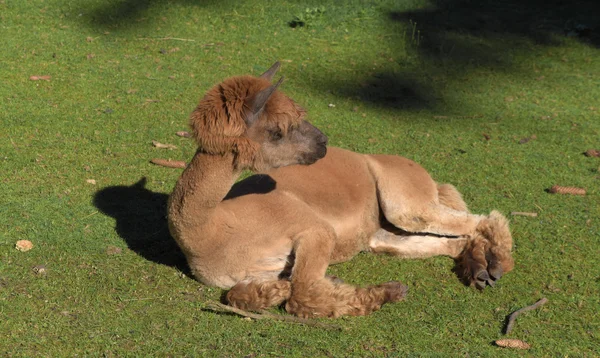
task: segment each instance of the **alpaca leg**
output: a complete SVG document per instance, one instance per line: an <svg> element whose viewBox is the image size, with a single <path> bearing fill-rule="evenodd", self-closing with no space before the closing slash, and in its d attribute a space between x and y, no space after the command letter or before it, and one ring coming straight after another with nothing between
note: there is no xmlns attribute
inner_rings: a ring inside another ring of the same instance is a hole
<svg viewBox="0 0 600 358"><path fill-rule="evenodd" d="M335 242L333 230L312 230L301 235L295 242L295 260L291 278L291 296L286 305L286 311L301 317L338 317L344 315L366 315L380 308L384 303L399 301L406 295L407 287L397 282L390 282L375 286L360 288L324 277Z"/></svg>
<svg viewBox="0 0 600 358"><path fill-rule="evenodd" d="M373 155L367 157L370 170L375 180L378 200L386 219L395 226L406 231L417 233L429 233L444 236L457 236L472 235L482 217L468 213L459 193L451 185L438 185L424 169L417 164L405 158L392 156ZM443 197L440 201L440 192Z"/></svg>
<svg viewBox="0 0 600 358"><path fill-rule="evenodd" d="M287 280L274 280L266 281L244 280L235 285L226 295L226 299L228 304L234 307L250 311L256 311L281 304L291 296L291 283Z"/></svg>
<svg viewBox="0 0 600 358"><path fill-rule="evenodd" d="M425 235L417 235L406 233L398 235L381 228L370 240L369 245L372 252L379 253L386 253L403 258L424 258L436 256L448 256L454 258L458 258L465 248L469 241L469 238L453 238Z"/></svg>
<svg viewBox="0 0 600 358"><path fill-rule="evenodd" d="M468 208L462 197L462 196L454 186L450 184L438 184L437 186L439 203L454 210L468 212Z"/></svg>

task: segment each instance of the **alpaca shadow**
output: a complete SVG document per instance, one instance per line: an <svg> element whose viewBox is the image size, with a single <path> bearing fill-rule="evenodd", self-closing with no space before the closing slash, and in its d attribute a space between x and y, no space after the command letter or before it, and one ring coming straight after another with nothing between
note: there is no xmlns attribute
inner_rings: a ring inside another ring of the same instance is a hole
<svg viewBox="0 0 600 358"><path fill-rule="evenodd" d="M94 195L93 205L103 213L114 218L116 222L116 231L120 237L124 239L130 249L146 259L156 263L174 267L190 276L190 272L183 254L169 233L167 219L167 203L168 195L163 193L156 193L144 188L147 181L145 177L131 186L114 186L103 188Z"/></svg>
<svg viewBox="0 0 600 358"><path fill-rule="evenodd" d="M93 199L93 205L103 213L114 218L116 222L116 231L120 237L124 239L130 249L146 259L153 262L174 267L191 277L190 271L183 254L169 233L167 217L167 205L168 195L163 193L155 193L145 188L147 181L145 177L130 186L113 186L104 188L97 192ZM240 196L254 194L265 194L275 189L276 183L274 179L267 175L254 175L234 185L224 200L228 200Z"/></svg>

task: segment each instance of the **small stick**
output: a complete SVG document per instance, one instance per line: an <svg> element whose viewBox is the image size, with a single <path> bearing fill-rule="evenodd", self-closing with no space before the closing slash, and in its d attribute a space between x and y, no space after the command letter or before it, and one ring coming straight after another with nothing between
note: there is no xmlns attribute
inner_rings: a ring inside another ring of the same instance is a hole
<svg viewBox="0 0 600 358"><path fill-rule="evenodd" d="M340 326L323 323L293 316L288 316L273 314L262 310L261 313L252 313L230 306L215 302L210 302L206 307L208 310L217 311L221 310L234 313L241 316L259 320L262 319L271 319L284 322L300 324L312 326L329 329L333 329L341 331L343 328Z"/></svg>
<svg viewBox="0 0 600 358"><path fill-rule="evenodd" d="M538 215L538 213L534 212L511 212L511 215L516 216L520 216L537 217Z"/></svg>
<svg viewBox="0 0 600 358"><path fill-rule="evenodd" d="M138 40L169 40L182 41L191 42L195 42L195 40L194 39L176 38L172 37L156 38L145 38L141 37L143 38L138 38Z"/></svg>
<svg viewBox="0 0 600 358"><path fill-rule="evenodd" d="M553 185L549 190L549 192L555 194L555 193L562 194L580 195L584 195L586 194L586 190L582 188L572 187L561 186L557 185Z"/></svg>
<svg viewBox="0 0 600 358"><path fill-rule="evenodd" d="M164 144L154 140L153 139L152 144L153 146L160 149L176 149L178 148L174 145L170 144Z"/></svg>
<svg viewBox="0 0 600 358"><path fill-rule="evenodd" d="M172 168L186 168L186 163L183 161L177 161L169 160L165 159L155 158L150 161L150 162L156 165Z"/></svg>
<svg viewBox="0 0 600 358"><path fill-rule="evenodd" d="M517 316L524 312L536 309L548 302L547 298L543 298L538 301L532 305L524 307L516 311L509 315L508 320L508 322L505 330L505 334L509 334L511 331L514 325L515 319L516 321Z"/></svg>
<svg viewBox="0 0 600 358"><path fill-rule="evenodd" d="M191 137L190 133L186 131L180 131L176 132L177 137L178 136L187 138Z"/></svg>

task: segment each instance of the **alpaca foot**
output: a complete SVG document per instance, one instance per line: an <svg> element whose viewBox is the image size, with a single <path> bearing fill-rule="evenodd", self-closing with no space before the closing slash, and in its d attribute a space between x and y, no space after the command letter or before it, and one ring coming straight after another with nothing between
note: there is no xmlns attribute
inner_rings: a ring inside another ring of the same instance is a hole
<svg viewBox="0 0 600 358"><path fill-rule="evenodd" d="M512 246L512 238L508 226L508 222L498 211L493 211L489 216L481 221L476 230L476 234L472 237L458 260L457 270L460 277L464 280L466 284L473 285L480 290L485 289L487 285L492 286L505 274L512 270L514 263L511 252Z"/></svg>
<svg viewBox="0 0 600 358"><path fill-rule="evenodd" d="M254 281L242 281L237 284L227 293L226 298L228 304L237 308L248 311L257 311L271 307L283 303L286 299L290 297L291 291L291 283L286 280L258 282Z"/></svg>
<svg viewBox="0 0 600 358"><path fill-rule="evenodd" d="M304 318L317 317L331 317L336 318L345 315L358 316L367 315L375 311L380 309L383 304L400 301L405 297L408 290L407 286L395 281L389 282L379 285L362 288L355 287L345 284L337 284L327 279L313 283L307 290L295 290L291 297L286 304L286 310L290 313Z"/></svg>

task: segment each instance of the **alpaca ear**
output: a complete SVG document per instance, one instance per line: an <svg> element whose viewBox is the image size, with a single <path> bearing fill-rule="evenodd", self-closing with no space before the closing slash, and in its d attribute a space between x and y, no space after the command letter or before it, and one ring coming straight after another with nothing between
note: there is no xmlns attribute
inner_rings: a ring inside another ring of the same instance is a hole
<svg viewBox="0 0 600 358"><path fill-rule="evenodd" d="M258 118L260 114L264 108L267 102L271 96L282 82L284 78L283 75L279 81L275 84L257 93L249 104L249 107L251 111L247 118L245 120L248 126L251 126Z"/></svg>
<svg viewBox="0 0 600 358"><path fill-rule="evenodd" d="M278 61L277 61L264 73L259 77L264 78L270 81L271 81L276 72L279 70L280 66L280 62Z"/></svg>

